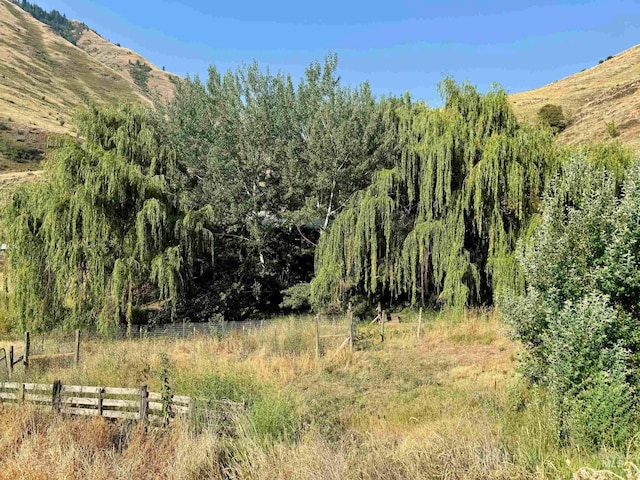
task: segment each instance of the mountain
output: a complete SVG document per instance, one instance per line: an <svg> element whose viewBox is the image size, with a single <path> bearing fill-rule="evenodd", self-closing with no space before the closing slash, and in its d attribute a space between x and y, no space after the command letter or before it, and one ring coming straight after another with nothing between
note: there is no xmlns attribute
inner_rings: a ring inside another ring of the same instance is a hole
<svg viewBox="0 0 640 480"><path fill-rule="evenodd" d="M129 101L151 104L155 98L166 99L172 95L177 76L160 69L133 51L111 43L80 22L68 20L56 11L48 13L25 1L21 4L32 13L23 10L16 2L0 0L0 113L0 173L35 169L46 147L46 138L53 133L69 133L71 129L71 118L75 109L87 104ZM32 15L38 16L50 24L39 21Z"/></svg>
<svg viewBox="0 0 640 480"><path fill-rule="evenodd" d="M640 44L615 55L602 60L595 66L537 89L510 95L510 99L517 116L524 121L536 121L539 110L546 104L561 106L570 123L568 127L557 136L561 143L574 145L591 141L614 141L615 132L619 134L615 139L640 151Z"/></svg>

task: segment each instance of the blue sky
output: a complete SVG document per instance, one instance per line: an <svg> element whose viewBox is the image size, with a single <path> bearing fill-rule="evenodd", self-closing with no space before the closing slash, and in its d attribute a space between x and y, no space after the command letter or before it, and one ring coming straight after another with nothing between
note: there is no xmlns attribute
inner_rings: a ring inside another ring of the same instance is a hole
<svg viewBox="0 0 640 480"><path fill-rule="evenodd" d="M297 79L311 61L322 60L328 51L339 55L339 71L343 84L358 84L367 79L376 94L409 92L433 105L439 103L436 85L444 75L451 75L458 81L468 80L484 91L496 80L510 93L535 88L597 64L599 60L640 43L640 2L619 0L597 1L477 1L412 0L388 2L335 0L315 1L258 1L210 2L202 0L126 0L35 0L42 8L59 10L71 18L82 20L104 37L138 52L157 65L182 76L198 74L204 77L209 65L214 64L223 71L256 60L261 66L290 73Z"/></svg>

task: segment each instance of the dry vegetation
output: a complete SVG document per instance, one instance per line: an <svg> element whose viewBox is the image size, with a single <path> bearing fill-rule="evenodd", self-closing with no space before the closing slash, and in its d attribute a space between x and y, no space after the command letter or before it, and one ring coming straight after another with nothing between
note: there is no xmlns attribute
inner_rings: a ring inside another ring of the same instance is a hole
<svg viewBox="0 0 640 480"><path fill-rule="evenodd" d="M572 123L559 137L560 142L572 145L594 141L610 141L611 138L607 130L607 123L613 122L620 134L617 139L637 149L640 148L640 44L622 52L588 69L534 90L509 95L517 115L522 119L534 121L539 110L546 104L560 105Z"/></svg>
<svg viewBox="0 0 640 480"><path fill-rule="evenodd" d="M0 108L0 173L35 169L35 164L13 160L2 148L7 141L11 149L28 149L41 154L45 149L46 138L49 133L71 133L71 118L76 108L92 103L115 103L125 101L149 103L155 97L165 98L173 93L172 75L162 71L134 52L118 47L103 39L90 30L86 30L76 46L59 36L50 28L7 0L0 0ZM148 91L143 91L136 85L127 68L128 58L137 59L151 67Z"/></svg>
<svg viewBox="0 0 640 480"><path fill-rule="evenodd" d="M148 92L140 92L152 98L158 97L164 99L172 97L174 90L174 84L171 78L178 78L173 75L160 69L151 63L146 59L132 50L116 45L105 39L92 30L88 29L83 31L76 45L84 50L87 54L131 81L130 68L129 62L134 63L137 61L150 67L148 86Z"/></svg>
<svg viewBox="0 0 640 480"><path fill-rule="evenodd" d="M9 407L0 410L0 478L189 478L392 479L423 478L474 479L567 478L581 466L596 468L616 466L621 473L625 461L633 458L633 448L625 459L604 452L595 457L573 449L563 449L555 443L550 418L541 394L521 388L514 368L518 347L506 338L497 317L491 313L461 317L454 314L435 316L428 321L422 339L416 340L414 326L388 328L385 343L380 345L376 327L361 327L366 349L332 356L335 345L326 345L327 354L318 365L314 358L312 322L302 319L285 319L255 334L177 340L90 341L83 346L83 359L79 368L52 365L34 369L29 378L38 382L60 379L65 383L136 386L143 382L158 390L161 353L168 354L173 391L185 394L247 401L248 413L236 421L230 433L212 425L194 434L193 426L175 421L171 428L143 430L140 426L97 420L59 418L43 410ZM323 327L323 333L344 330L345 324ZM53 339L46 348L54 348Z"/></svg>

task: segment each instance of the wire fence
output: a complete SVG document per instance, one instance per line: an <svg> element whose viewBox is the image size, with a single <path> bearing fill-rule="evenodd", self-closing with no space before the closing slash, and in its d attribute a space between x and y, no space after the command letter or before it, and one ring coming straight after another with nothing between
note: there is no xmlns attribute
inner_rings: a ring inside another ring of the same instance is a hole
<svg viewBox="0 0 640 480"><path fill-rule="evenodd" d="M222 337L233 334L240 335L251 335L275 325L286 325L287 321L281 318L273 319L234 321L196 322L189 322L185 321L166 324L150 325L131 325L131 331L124 325L119 328L117 337L121 339L126 338L151 339L161 338L174 339L184 339L196 336L207 336ZM339 324L345 321L345 317L341 315L334 316L321 316L319 320L323 323ZM291 322L301 322L305 320L291 318Z"/></svg>

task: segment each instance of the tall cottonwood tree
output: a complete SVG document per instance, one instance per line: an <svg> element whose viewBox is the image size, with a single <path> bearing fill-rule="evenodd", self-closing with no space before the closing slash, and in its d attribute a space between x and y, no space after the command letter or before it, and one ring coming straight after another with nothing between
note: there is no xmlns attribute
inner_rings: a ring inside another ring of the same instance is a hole
<svg viewBox="0 0 640 480"><path fill-rule="evenodd" d="M206 83L196 78L179 83L174 100L159 110L166 141L174 146L188 167L189 184L184 198L194 209L209 204L221 213L219 230L224 233L214 260L217 267L201 278L201 290L193 293L225 316L246 316L256 310L274 310L282 298L281 290L301 282L309 281L313 273L313 253L319 233L330 224L353 192L367 185L374 170L392 165L398 153L396 109L403 101L392 99L375 100L367 83L355 88L342 87L336 73L337 58L329 55L323 65L312 63L296 86L289 75L264 72L255 64L221 74L212 66ZM191 299L189 305L199 304L196 299Z"/></svg>
<svg viewBox="0 0 640 480"><path fill-rule="evenodd" d="M440 85L445 107L432 110L420 103L405 106L400 117L399 144L402 150L400 159L393 168L379 171L370 185L354 194L327 232L322 235L316 253L316 276L312 284L313 299L318 304L341 301L346 295L355 293L381 297L407 299L414 302L460 305L490 302L493 290L501 285L523 285L512 255L516 241L536 210L539 197L554 158L551 136L543 131L518 125L503 89L495 88L483 96L470 85L457 85L452 79L445 79Z"/></svg>
<svg viewBox="0 0 640 480"><path fill-rule="evenodd" d="M42 181L23 186L14 194L3 215L11 247L8 253L7 272L18 315L19 328L43 331L54 326L73 327L95 325L105 331L123 322L131 323L134 310L144 302L156 299L166 300L172 311L177 305L181 288L190 277L200 255L212 251L215 235L207 226L215 221L214 211L208 207L196 211L183 208L176 182L182 176L174 151L162 145L148 113L135 105L113 108L93 108L80 114L77 119L79 139L65 138L46 164Z"/></svg>

